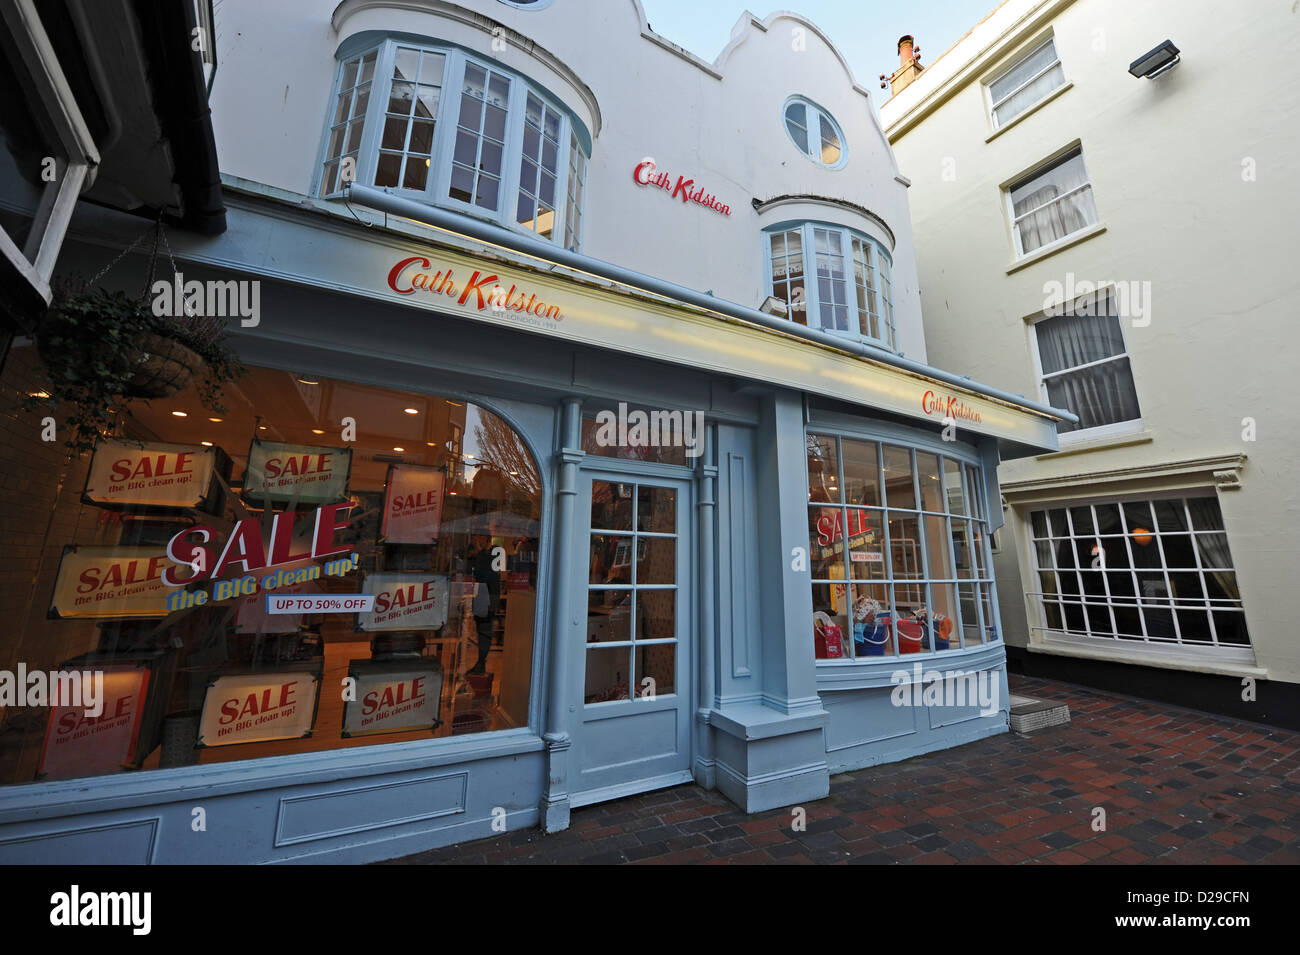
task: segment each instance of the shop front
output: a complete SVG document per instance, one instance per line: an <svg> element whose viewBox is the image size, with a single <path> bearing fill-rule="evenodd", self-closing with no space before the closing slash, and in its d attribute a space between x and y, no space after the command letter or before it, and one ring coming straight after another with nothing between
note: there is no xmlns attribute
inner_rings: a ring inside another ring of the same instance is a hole
<svg viewBox="0 0 1300 955"><path fill-rule="evenodd" d="M694 780L753 811L824 797L830 774L1006 731L1005 667L987 539L1000 522L998 456L1055 446L1053 416L1005 396L754 324L557 257L553 261L371 214L289 209L264 196L229 194L230 231L219 238L171 237L187 281L260 283L257 320L229 323L244 370L215 407L196 388L124 404L91 452L75 453L43 427L47 412L7 411L4 474L3 668L65 688L80 674L82 698L4 699L0 736L0 858L7 862L370 861L522 827L565 828L573 807ZM90 275L112 262L133 219L107 210L79 209L61 269ZM40 394L45 370L35 345L17 341L0 372L6 397ZM961 701L929 696L934 670L984 690ZM140 259L127 255L103 281L130 287Z"/></svg>

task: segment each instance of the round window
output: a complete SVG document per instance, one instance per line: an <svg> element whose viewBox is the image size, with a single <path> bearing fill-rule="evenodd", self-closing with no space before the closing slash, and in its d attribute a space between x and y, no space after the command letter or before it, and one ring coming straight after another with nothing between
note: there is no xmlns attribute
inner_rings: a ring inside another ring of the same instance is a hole
<svg viewBox="0 0 1300 955"><path fill-rule="evenodd" d="M844 165L847 158L842 131L827 112L806 99L795 97L787 101L784 111L784 121L787 132L794 144L813 161L830 168L838 168Z"/></svg>

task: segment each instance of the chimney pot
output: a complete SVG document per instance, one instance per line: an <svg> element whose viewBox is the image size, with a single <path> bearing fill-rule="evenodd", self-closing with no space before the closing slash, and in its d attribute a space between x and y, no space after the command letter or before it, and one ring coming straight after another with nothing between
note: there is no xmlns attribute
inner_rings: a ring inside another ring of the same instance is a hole
<svg viewBox="0 0 1300 955"><path fill-rule="evenodd" d="M900 67L905 67L911 63L914 58L914 38L910 35L903 35L898 42L898 50L900 58Z"/></svg>

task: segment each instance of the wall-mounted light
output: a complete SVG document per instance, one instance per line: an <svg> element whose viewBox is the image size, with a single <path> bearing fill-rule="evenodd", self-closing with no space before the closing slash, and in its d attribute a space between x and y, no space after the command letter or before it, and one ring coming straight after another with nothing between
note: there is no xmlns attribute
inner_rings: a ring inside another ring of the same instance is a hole
<svg viewBox="0 0 1300 955"><path fill-rule="evenodd" d="M1180 51L1171 40L1167 40L1130 63L1129 71L1132 76L1139 78L1154 78L1177 64L1180 59Z"/></svg>
<svg viewBox="0 0 1300 955"><path fill-rule="evenodd" d="M785 318L788 313L788 307L785 301L775 296L769 295L765 299L760 306L759 311L772 315L776 317Z"/></svg>

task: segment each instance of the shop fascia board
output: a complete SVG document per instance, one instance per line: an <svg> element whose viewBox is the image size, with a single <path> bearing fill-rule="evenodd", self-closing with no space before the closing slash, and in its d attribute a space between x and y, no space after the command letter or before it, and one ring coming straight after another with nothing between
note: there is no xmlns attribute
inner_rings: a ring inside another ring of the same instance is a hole
<svg viewBox="0 0 1300 955"><path fill-rule="evenodd" d="M1055 423L1070 415L875 348L795 326L754 310L554 247L460 215L411 203L390 208L439 220L386 228L383 217L360 221L359 211L281 194L228 195L231 218L229 231L214 240L178 233L171 241L178 256L189 261L554 338L813 394L832 394L842 401L943 427L945 412L923 411L923 402L961 401L980 421L956 417L958 432L996 437L1006 458L1057 450ZM510 307L494 311L479 292L491 293L485 272L505 291L513 286L559 309L558 318L518 317ZM408 260L430 277L450 271L461 289L479 273L479 287L458 298L410 288L417 271L409 268L392 281L394 266ZM93 220L98 211L82 208L90 241L113 246L121 229ZM376 202L387 194L368 189L363 198ZM368 229L359 236L358 221Z"/></svg>

